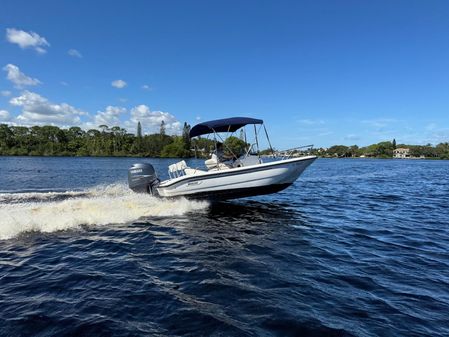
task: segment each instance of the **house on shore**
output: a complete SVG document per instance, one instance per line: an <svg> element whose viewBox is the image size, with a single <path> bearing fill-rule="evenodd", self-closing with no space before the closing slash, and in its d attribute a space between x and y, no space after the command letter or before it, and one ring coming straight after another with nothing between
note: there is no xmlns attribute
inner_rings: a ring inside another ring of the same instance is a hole
<svg viewBox="0 0 449 337"><path fill-rule="evenodd" d="M393 158L405 159L406 158L411 158L410 151L410 149L408 148L398 148L393 150Z"/></svg>

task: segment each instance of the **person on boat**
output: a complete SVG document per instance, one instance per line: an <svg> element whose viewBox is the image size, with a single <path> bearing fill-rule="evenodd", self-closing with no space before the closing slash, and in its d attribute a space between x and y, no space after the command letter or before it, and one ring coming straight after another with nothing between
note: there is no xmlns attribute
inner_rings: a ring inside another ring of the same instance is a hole
<svg viewBox="0 0 449 337"><path fill-rule="evenodd" d="M216 145L216 149L215 153L219 161L223 161L225 160L225 156L223 143L219 142L217 142Z"/></svg>

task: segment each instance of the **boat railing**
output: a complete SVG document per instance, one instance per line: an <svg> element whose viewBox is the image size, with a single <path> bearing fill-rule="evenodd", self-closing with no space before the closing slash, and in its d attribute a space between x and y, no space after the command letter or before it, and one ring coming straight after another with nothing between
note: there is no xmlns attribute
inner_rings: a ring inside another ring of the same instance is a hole
<svg viewBox="0 0 449 337"><path fill-rule="evenodd" d="M248 149L245 154L245 157L248 157L250 155L253 148L253 147L257 145L257 143L252 143L254 144L250 144L250 147L249 145Z"/></svg>
<svg viewBox="0 0 449 337"><path fill-rule="evenodd" d="M301 146L285 150L276 151L274 156L277 157L281 157L282 161L283 160L289 159L296 155L301 156L310 154L313 148L313 144L309 145Z"/></svg>

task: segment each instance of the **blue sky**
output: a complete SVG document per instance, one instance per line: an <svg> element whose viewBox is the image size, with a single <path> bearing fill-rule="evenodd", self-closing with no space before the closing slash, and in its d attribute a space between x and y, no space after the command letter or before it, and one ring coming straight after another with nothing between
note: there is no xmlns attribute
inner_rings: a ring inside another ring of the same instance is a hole
<svg viewBox="0 0 449 337"><path fill-rule="evenodd" d="M79 125L89 129L102 124L123 126L134 132L137 119L141 121L146 132L156 131L162 119L169 125L169 132L176 133L185 120L192 125L198 121L233 116L250 116L264 119L275 146L279 148L312 143L316 146L328 146L333 144L364 145L395 138L399 142L421 144L449 141L449 1L355 1L39 1L3 0L0 6L0 122L25 125L55 124L61 126Z"/></svg>

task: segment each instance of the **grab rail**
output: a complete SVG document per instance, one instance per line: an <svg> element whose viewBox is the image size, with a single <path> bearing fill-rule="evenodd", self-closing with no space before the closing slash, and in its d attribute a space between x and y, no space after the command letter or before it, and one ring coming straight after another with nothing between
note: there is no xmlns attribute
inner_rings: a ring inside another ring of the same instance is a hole
<svg viewBox="0 0 449 337"><path fill-rule="evenodd" d="M313 144L309 145L301 146L285 150L280 151L276 151L275 154L276 156L281 157L282 160L289 159L294 155L292 154L298 153L303 154L307 154L311 152L313 148Z"/></svg>
<svg viewBox="0 0 449 337"><path fill-rule="evenodd" d="M248 149L245 154L245 157L248 157L251 152L251 151L255 145L258 145L255 143L251 144L250 145L248 148Z"/></svg>

